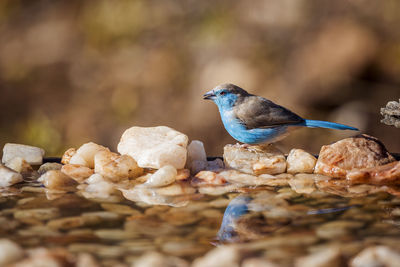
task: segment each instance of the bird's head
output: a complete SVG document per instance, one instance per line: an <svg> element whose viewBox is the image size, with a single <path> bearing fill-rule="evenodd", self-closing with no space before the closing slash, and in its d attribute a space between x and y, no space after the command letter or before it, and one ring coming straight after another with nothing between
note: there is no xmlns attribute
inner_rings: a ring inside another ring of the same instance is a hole
<svg viewBox="0 0 400 267"><path fill-rule="evenodd" d="M235 85L231 84L221 84L216 87L212 90L203 95L203 99L210 100L211 100L216 103L218 107L223 108L228 108L233 107L238 100L239 99L243 97L245 97L249 95L245 90Z"/></svg>

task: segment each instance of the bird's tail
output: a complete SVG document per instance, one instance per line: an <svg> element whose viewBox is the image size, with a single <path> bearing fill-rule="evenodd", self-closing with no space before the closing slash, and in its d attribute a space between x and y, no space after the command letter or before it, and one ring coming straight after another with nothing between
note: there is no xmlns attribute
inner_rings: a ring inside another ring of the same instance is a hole
<svg viewBox="0 0 400 267"><path fill-rule="evenodd" d="M312 120L305 120L304 122L304 126L314 128L325 128L341 130L350 130L359 131L358 129L353 127L341 124L326 121Z"/></svg>

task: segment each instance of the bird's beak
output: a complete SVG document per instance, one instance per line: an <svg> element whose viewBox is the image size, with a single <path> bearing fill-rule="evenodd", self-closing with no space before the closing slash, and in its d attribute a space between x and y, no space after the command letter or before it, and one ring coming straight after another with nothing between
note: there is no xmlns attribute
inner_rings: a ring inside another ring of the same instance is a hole
<svg viewBox="0 0 400 267"><path fill-rule="evenodd" d="M203 95L203 99L208 100L214 100L216 96L212 90Z"/></svg>

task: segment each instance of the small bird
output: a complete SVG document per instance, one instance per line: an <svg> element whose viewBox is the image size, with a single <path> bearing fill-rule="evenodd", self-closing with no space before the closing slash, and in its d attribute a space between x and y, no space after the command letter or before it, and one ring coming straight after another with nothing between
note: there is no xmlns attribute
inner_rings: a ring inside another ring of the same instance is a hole
<svg viewBox="0 0 400 267"><path fill-rule="evenodd" d="M358 129L350 126L326 121L312 120L304 119L291 111L269 100L259 96L253 95L241 88L232 84L223 84L216 87L212 90L203 95L203 99L212 100L218 107L223 124L228 133L236 140L246 144L257 144L272 143L280 140L286 137L290 131L299 127L321 128L325 128L341 130L351 130L358 131Z"/></svg>

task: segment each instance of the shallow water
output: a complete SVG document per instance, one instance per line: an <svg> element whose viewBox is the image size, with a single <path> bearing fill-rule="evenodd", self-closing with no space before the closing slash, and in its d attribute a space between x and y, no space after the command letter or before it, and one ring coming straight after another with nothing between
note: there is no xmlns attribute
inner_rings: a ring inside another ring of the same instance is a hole
<svg viewBox="0 0 400 267"><path fill-rule="evenodd" d="M25 248L43 246L51 248L61 246L74 254L88 252L96 257L105 266L115 266L116 262L130 264L147 251L158 251L164 254L180 257L190 262L218 246L236 244L239 248L251 252L252 257L261 257L272 261L282 266L292 266L297 258L330 247L340 250L344 262L348 262L354 256L363 249L371 245L383 244L392 247L397 247L400 242L400 198L383 192L371 194L359 187L357 193L349 195L335 189L333 194L331 189L326 192L316 190L309 194L300 194L285 186L269 187L243 188L237 192L214 196L198 194L170 199L174 204L181 203L176 207L135 203L118 197L105 200L89 200L80 196L80 193L50 194L37 184L24 184L15 188L3 189L0 198L0 208L1 236L15 241Z"/></svg>

